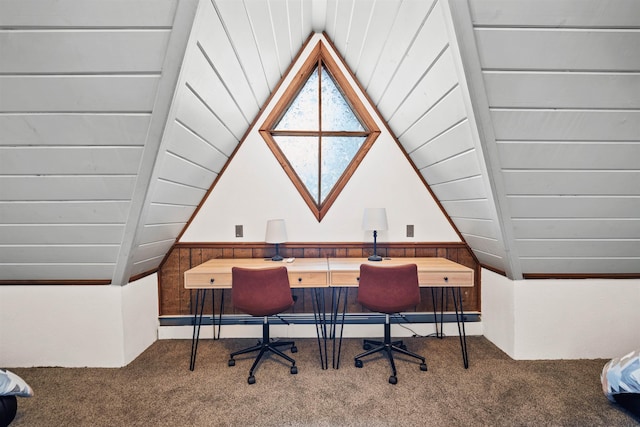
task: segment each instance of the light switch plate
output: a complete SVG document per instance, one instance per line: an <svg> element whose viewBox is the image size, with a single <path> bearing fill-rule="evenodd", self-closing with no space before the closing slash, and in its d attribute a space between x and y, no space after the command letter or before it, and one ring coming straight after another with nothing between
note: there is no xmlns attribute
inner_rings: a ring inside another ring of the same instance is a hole
<svg viewBox="0 0 640 427"><path fill-rule="evenodd" d="M414 237L414 225L407 225L406 228L406 236L409 237Z"/></svg>
<svg viewBox="0 0 640 427"><path fill-rule="evenodd" d="M243 225L235 225L235 236L238 237L243 237Z"/></svg>

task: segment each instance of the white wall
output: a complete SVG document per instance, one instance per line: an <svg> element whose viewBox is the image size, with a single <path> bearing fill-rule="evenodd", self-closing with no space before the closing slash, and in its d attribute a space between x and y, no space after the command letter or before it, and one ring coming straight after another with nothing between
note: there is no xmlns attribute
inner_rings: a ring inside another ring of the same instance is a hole
<svg viewBox="0 0 640 427"><path fill-rule="evenodd" d="M640 279L526 280L513 281L484 269L482 275L482 314L484 335L514 359L554 359L609 358L618 357L640 347Z"/></svg>
<svg viewBox="0 0 640 427"><path fill-rule="evenodd" d="M107 286L0 286L0 367L60 366L67 367L120 367L128 364L157 339L158 330L157 275L151 275L123 287ZM513 281L487 270L482 270L482 330L478 330L477 324L468 324L467 335L482 334L514 359L547 359L614 358L640 347L640 310L640 279L620 280L591 279L587 280L531 280ZM191 327L172 327L180 330L180 334L174 336L166 330L163 338L190 338Z"/></svg>
<svg viewBox="0 0 640 427"><path fill-rule="evenodd" d="M513 285L512 281L504 276L495 273L489 270L482 269L481 274L481 316L483 324L483 332L484 336L495 344L506 353L513 357L514 353L514 332L515 319L513 289Z"/></svg>
<svg viewBox="0 0 640 427"><path fill-rule="evenodd" d="M294 242L372 242L372 234L361 229L364 207L386 207L389 229L378 233L378 241L459 242L459 238L393 140L387 135L381 136L375 143L322 222L318 222L260 136L252 133L246 140L181 239L182 242L247 242L264 241L267 220L273 218L285 218L288 240ZM236 238L234 233L236 224L244 226L244 238ZM406 224L414 224L414 238L406 238Z"/></svg>
<svg viewBox="0 0 640 427"><path fill-rule="evenodd" d="M158 332L159 322L158 318L159 310L158 279L157 274L152 274L122 287L121 299L122 305L123 339L124 354L123 365L130 363L149 346L158 339Z"/></svg>
<svg viewBox="0 0 640 427"><path fill-rule="evenodd" d="M355 89L382 132L320 224L319 223L257 131L286 87L292 72L257 120L256 125L249 133L206 201L181 238L181 242L249 242L264 241L267 219L285 218L289 242L373 242L372 233L361 230L363 210L367 207L386 207L389 229L378 233L378 241L406 242L460 242L460 239L407 159L365 98ZM235 225L244 225L244 238L235 238ZM414 224L414 238L405 237L407 224ZM303 54L291 71L296 70L307 57ZM316 45L311 41L305 51L311 51ZM352 81L348 72L342 71L348 80ZM316 34L314 40L319 40L323 35Z"/></svg>
<svg viewBox="0 0 640 427"><path fill-rule="evenodd" d="M123 286L0 286L0 367L60 366L65 367L121 367L129 363L157 339L158 313L157 275L152 275Z"/></svg>

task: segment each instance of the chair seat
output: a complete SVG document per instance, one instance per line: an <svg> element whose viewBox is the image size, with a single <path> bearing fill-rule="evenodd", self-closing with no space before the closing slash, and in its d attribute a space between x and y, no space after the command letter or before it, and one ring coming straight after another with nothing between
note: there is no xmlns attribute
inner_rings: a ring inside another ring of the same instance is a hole
<svg viewBox="0 0 640 427"><path fill-rule="evenodd" d="M407 350L402 341L391 341L391 334L390 315L406 310L420 303L420 292L417 273L417 266L413 264L385 267L380 267L364 264L360 268L360 276L357 301L369 310L378 312L385 313L384 334L384 341L365 340L364 345L366 351L354 357L355 367L363 368L363 358L379 352L384 352L390 365L392 373L388 380L392 384L397 384L397 373L393 353L396 352L420 360L420 371L427 371L426 359L422 356Z"/></svg>
<svg viewBox="0 0 640 427"><path fill-rule="evenodd" d="M296 375L298 371L295 360L279 349L288 345L293 353L297 352L294 341L271 341L269 327L269 316L276 315L290 308L294 303L291 291L286 267L282 267L258 269L232 267L232 297L233 305L236 309L256 317L263 317L263 323L262 340L256 345L231 353L228 365L235 366L235 357L242 354L258 352L250 369L248 379L248 384L255 384L254 372L266 353L272 353L286 360L291 364L290 373Z"/></svg>

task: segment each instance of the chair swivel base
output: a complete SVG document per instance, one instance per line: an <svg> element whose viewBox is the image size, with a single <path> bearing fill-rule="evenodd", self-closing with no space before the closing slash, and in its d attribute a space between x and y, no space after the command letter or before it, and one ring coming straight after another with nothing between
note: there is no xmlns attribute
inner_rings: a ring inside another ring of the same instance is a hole
<svg viewBox="0 0 640 427"><path fill-rule="evenodd" d="M269 337L268 324L264 322L263 327L263 339L255 345L251 347L231 353L230 358L228 362L228 366L235 366L235 361L234 357L243 354L259 351L250 369L248 379L248 384L254 384L256 380L254 374L258 364L267 352L271 352L277 355L291 363L290 372L292 374L297 374L298 371L295 360L281 351L278 347L290 346L291 352L296 354L297 350L294 341L279 341L271 342Z"/></svg>
<svg viewBox="0 0 640 427"><path fill-rule="evenodd" d="M377 341L365 340L363 346L366 351L358 355L354 359L356 368L363 368L363 363L362 358L380 352L384 351L392 370L392 374L389 378L389 383L393 384L397 384L397 372L393 355L394 351L417 359L421 361L420 366L420 371L427 371L426 359L422 356L407 350L402 341L390 341L390 325L385 322L385 338L383 342Z"/></svg>
<svg viewBox="0 0 640 427"><path fill-rule="evenodd" d="M384 345L386 343L383 341L379 341L364 339L363 342L363 349L365 350L369 350L373 348L379 347ZM406 346L403 342L403 341L398 340L400 341L395 341L391 342L391 346L399 347L405 350L407 350Z"/></svg>

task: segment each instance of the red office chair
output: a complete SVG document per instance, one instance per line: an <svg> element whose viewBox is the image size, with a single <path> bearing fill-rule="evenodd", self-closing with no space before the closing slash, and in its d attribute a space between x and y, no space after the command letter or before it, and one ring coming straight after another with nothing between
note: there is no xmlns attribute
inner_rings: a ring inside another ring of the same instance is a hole
<svg viewBox="0 0 640 427"><path fill-rule="evenodd" d="M402 341L391 341L390 332L390 315L410 308L420 303L420 291L418 281L417 266L413 264L386 267L361 264L357 301L369 310L385 313L384 342L365 340L364 345L365 352L355 356L355 367L363 368L362 358L378 352L384 351L392 369L392 375L388 378L391 384L397 384L397 374L393 355L394 351L421 360L420 369L425 372L427 368L425 358L407 350Z"/></svg>
<svg viewBox="0 0 640 427"><path fill-rule="evenodd" d="M249 372L248 383L253 385L255 381L254 371L265 353L270 351L291 363L290 374L298 374L295 360L282 352L276 347L291 346L291 352L296 353L297 349L293 341L285 341L271 342L269 335L269 324L268 317L283 312L292 306L294 302L291 291L286 267L282 266L274 268L256 269L232 267L232 301L235 308L253 316L263 316L263 333L262 340L257 345L231 353L228 365L233 367L235 363L234 357L238 355L258 351L259 352Z"/></svg>

